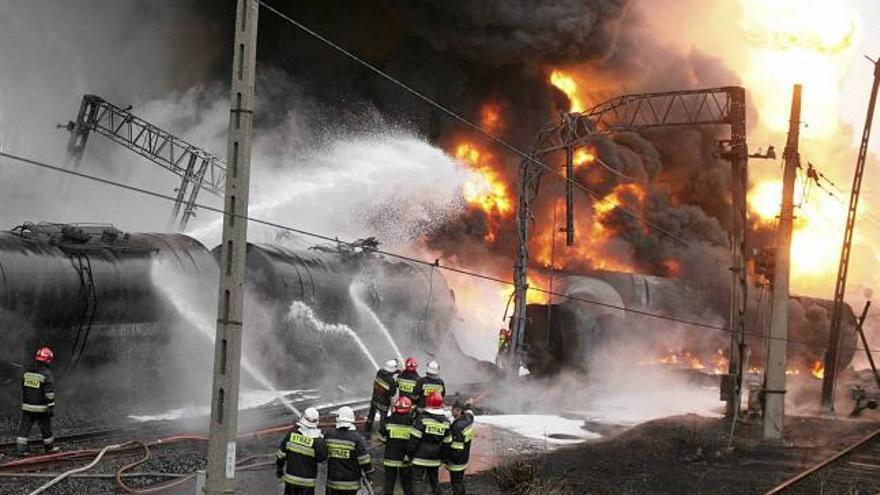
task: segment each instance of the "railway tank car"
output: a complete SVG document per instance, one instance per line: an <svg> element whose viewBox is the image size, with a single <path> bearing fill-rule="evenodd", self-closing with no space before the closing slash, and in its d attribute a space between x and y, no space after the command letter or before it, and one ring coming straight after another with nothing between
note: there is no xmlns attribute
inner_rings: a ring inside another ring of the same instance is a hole
<svg viewBox="0 0 880 495"><path fill-rule="evenodd" d="M339 334L340 325L352 329L365 348L380 365L386 360L397 357L398 350L404 355L449 354L461 355L450 328L455 310L453 294L439 270L418 263L390 258L375 251L375 243L369 239L353 245L312 246L288 242L283 245L249 243L247 249L248 289L261 311L268 312L270 320L287 323L276 327L270 339L261 339L268 345L259 353L270 356L280 345L288 358L279 374L300 376L316 380L328 375L345 376L353 366L373 371L361 346L351 340L354 336ZM316 323L289 317L293 302L305 303L314 313ZM213 251L219 259L219 247Z"/></svg>
<svg viewBox="0 0 880 495"><path fill-rule="evenodd" d="M126 233L108 225L25 224L0 234L0 381L5 405L14 407L21 369L38 345L50 345L56 352L56 375L71 386L61 387L70 397L100 404L99 397L123 397L128 402L170 391L148 389L151 383L160 390L170 376L183 376L190 384L203 367L209 379L211 348L171 298L192 295L162 289L163 279L155 279L156 262L204 291L183 306L197 305L207 321L214 321L218 247L213 253L195 239L182 234ZM423 355L446 351L460 354L449 327L454 314L454 298L442 275L432 267L388 258L375 252L376 243L366 242L357 247L308 246L285 240L284 245L248 244L248 293L257 336L246 336L257 349L257 365L280 387L301 387L329 376L350 376L353 369L372 374L373 368L351 336L337 331L343 326L350 328L379 365L399 351ZM290 317L291 303L299 300L312 309L318 326ZM96 390L96 398L83 396L83 391ZM180 364L189 359L189 368Z"/></svg>
<svg viewBox="0 0 880 495"><path fill-rule="evenodd" d="M162 367L165 354L152 352L168 342L163 318L168 309L149 282L153 260L165 259L181 272L194 275L217 269L209 251L192 238L179 234L124 233L108 225L26 223L9 231L0 232L0 380L5 392L17 393L16 381L22 367L31 360L33 350L40 345L49 345L56 351L55 374L70 382L93 382L84 378L100 379L99 372L102 366L111 362L126 363L123 372L114 373L112 384L124 390L139 391L136 382L145 382L151 371Z"/></svg>
<svg viewBox="0 0 880 495"><path fill-rule="evenodd" d="M635 274L596 271L588 275L564 275L555 279L556 292L572 298L556 297L547 304L531 304L528 308L528 321L524 341L527 351L526 361L532 373L553 374L564 368L588 371L593 354L607 343L623 342L656 352L658 356L672 348L697 356L707 367L720 350L726 353L731 334L719 330L639 315L637 311L670 316L715 327L726 327L726 307L718 303L726 298L680 280ZM823 358L827 343L832 300L792 295L789 304L789 333L788 360L790 365L805 373ZM750 367L763 367L762 320L767 320L767 304L752 300L747 311L746 341L751 351ZM845 368L852 360L856 345L856 317L849 305L844 305L840 365Z"/></svg>

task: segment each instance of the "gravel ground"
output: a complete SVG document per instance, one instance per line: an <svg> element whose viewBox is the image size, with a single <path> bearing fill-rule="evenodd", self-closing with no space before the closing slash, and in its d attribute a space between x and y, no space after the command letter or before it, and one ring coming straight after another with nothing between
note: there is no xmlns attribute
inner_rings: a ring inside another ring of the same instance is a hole
<svg viewBox="0 0 880 495"><path fill-rule="evenodd" d="M720 419L687 415L652 421L627 430L607 430L604 439L549 452L533 441L484 425L478 432L472 465L478 472L469 477L469 494L490 495L513 493L498 487L495 477L505 469L497 466L525 460L539 480L552 481L555 489L543 488L541 494L643 494L672 495L709 493L723 495L760 494L788 477L828 456L880 426L880 414L872 412L860 420L796 417L788 418L786 428L788 441L785 446L769 447L761 442L761 422L755 419L738 425L736 442L728 449L728 425ZM207 445L203 442L185 442L153 448L153 458L134 470L139 471L189 474L204 467ZM137 439L150 440L183 432L203 433L196 422L157 422L133 425L102 437L72 440L63 444L64 450L90 448ZM238 494L279 494L282 486L274 477L273 469L266 467L237 473ZM119 493L112 479L78 479L65 481L45 494L84 494ZM239 459L263 455L250 463L269 461L281 434L271 434L260 438L247 438L239 442ZM108 457L89 473L113 474L120 467L142 457L143 451L135 450ZM0 494L25 494L47 481L0 478ZM243 429L256 425L280 424L290 419L284 412L277 411L242 416ZM804 487L799 493L854 494L852 487L830 487ZM194 491L194 482L188 482L177 488L161 492L171 495L191 495ZM40 473L59 472L88 461L41 467ZM161 478L128 479L131 486L157 483ZM0 464L14 458L7 448L0 451ZM377 488L382 484L381 467L377 467ZM378 447L372 450L378 466L381 456Z"/></svg>
<svg viewBox="0 0 880 495"><path fill-rule="evenodd" d="M640 425L615 437L531 458L530 463L537 471L537 478L546 482L554 480L561 490L542 492L548 495L557 493L584 494L648 494L663 495L704 494L732 495L761 494L788 478L840 450L880 426L880 415L875 414L859 421L813 417L794 417L787 420L787 441L784 446L770 447L761 442L761 421L752 421L739 425L736 440L732 448L727 447L729 425L722 420L688 415L658 420ZM476 476L472 481L469 493L473 495L492 495L506 493L497 487L493 473L487 472ZM834 495L841 494L877 493L878 487L869 492L855 492L850 485L849 486L805 487L791 493Z"/></svg>

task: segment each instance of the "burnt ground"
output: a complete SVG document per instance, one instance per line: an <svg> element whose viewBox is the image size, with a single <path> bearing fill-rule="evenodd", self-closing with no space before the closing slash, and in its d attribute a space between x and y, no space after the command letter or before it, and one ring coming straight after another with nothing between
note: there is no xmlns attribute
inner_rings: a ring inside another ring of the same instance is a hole
<svg viewBox="0 0 880 495"><path fill-rule="evenodd" d="M827 457L880 426L880 415L873 413L863 420L831 419L816 417L794 417L787 420L788 443L776 448L761 443L761 421L753 420L740 424L733 448L727 448L729 424L720 419L686 415L649 422L598 441L549 452L520 449L499 448L496 460L506 462L506 467L490 468L469 478L469 493L473 495L520 494L515 488L498 486L497 478L514 474L543 483L543 487L534 492L544 495L565 494L760 494L801 470ZM280 494L280 483L275 480L270 458L280 434L242 439L239 444L239 459L250 457L254 468L237 472L239 494ZM205 442L185 442L154 448L152 459L135 470L142 471L185 474L204 467ZM134 438L151 439L180 432L181 425L169 423L132 428L107 436L70 442L63 446L68 450L122 442ZM74 479L44 493L52 494L119 493L111 479ZM48 479L0 478L0 494L27 494ZM120 466L142 457L143 451L134 450L126 454L110 456L89 473L113 474ZM851 487L813 487L789 493L857 494ZM194 493L194 483L189 481L174 489L161 492L174 495ZM56 473L71 468L71 464L42 467L38 473ZM129 479L131 485L155 483L163 478L152 477L148 479ZM475 442L496 441L492 433L480 431ZM11 459L9 451L0 453L0 463ZM376 480L382 482L381 467L377 467ZM380 452L375 448L373 452L379 466Z"/></svg>
<svg viewBox="0 0 880 495"><path fill-rule="evenodd" d="M530 458L518 468L520 476L537 478L535 485L545 485L539 493L604 494L717 494L722 495L761 494L807 467L819 462L880 427L880 418L876 415L859 421L813 417L786 418L787 441L784 445L776 447L768 446L761 442L761 424L758 419L739 424L733 448L728 448L729 423L723 420L687 415L658 420L643 424L609 439ZM510 472L502 469L480 474L472 479L470 493L481 495L516 493L515 489L500 489L495 479L501 476L510 476ZM878 493L880 487L860 492L854 485L846 486L802 487L785 493L838 494ZM529 468L535 472L523 475Z"/></svg>

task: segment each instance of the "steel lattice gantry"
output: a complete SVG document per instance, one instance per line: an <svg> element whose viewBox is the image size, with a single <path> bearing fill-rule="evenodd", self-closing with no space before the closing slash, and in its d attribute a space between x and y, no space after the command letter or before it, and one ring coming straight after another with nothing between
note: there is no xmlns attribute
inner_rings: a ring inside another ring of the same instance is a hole
<svg viewBox="0 0 880 495"><path fill-rule="evenodd" d="M564 152L566 163L567 193L567 242L570 246L574 241L573 202L573 163L575 150L586 145L591 136L659 127L721 125L730 127L731 133L721 156L731 162L732 176L732 226L730 236L731 256L732 292L729 321L731 340L729 376L722 388L722 398L727 400L729 415L739 406L744 348L744 320L747 292L747 277L745 251L747 218L747 154L744 87L730 87L624 95L607 101L580 113L562 113L560 119L544 126L537 135L528 158L521 161L519 172L519 191L517 221L518 237L517 257L514 268L515 306L510 364L519 368L518 350L524 335L526 312L527 273L529 260L528 245L531 202L536 199L546 157L556 152Z"/></svg>
<svg viewBox="0 0 880 495"><path fill-rule="evenodd" d="M226 169L224 162L216 156L130 113L129 109L120 108L95 95L84 95L76 120L68 123L65 127L70 133L68 145L68 156L73 167L78 169L90 134L96 132L142 156L182 178L172 212L172 222L180 216L179 229L183 230L194 213L198 191L202 189L218 197L222 197L225 183Z"/></svg>

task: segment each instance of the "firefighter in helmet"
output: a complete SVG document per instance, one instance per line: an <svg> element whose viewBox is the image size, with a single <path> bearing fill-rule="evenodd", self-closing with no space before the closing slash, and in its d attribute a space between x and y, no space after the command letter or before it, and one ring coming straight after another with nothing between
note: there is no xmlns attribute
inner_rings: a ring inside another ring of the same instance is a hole
<svg viewBox="0 0 880 495"><path fill-rule="evenodd" d="M405 460L407 452L411 428L413 421L411 412L413 403L406 397L399 397L394 405L393 412L388 418L384 428L380 430L379 439L385 444L383 465L385 474L384 489L385 495L393 495L396 482L399 478L404 495L412 495L413 491L410 464Z"/></svg>
<svg viewBox="0 0 880 495"><path fill-rule="evenodd" d="M371 479L373 471L371 457L367 451L364 439L355 429L355 418L353 410L347 406L343 406L336 411L336 428L327 432L325 436L328 453L328 465L327 486L329 495L355 495L365 483L371 486Z"/></svg>
<svg viewBox="0 0 880 495"><path fill-rule="evenodd" d="M418 412L422 412L426 406L426 401L427 397L436 392L440 394L441 397L445 397L446 392L444 380L439 375L439 364L435 361L430 361L426 368L426 375L418 380L414 392Z"/></svg>
<svg viewBox="0 0 880 495"><path fill-rule="evenodd" d="M397 377L397 381L399 396L408 398L412 403L416 403L415 388L419 379L421 378L418 372L418 364L415 358L410 357L405 360L405 368Z"/></svg>
<svg viewBox="0 0 880 495"><path fill-rule="evenodd" d="M452 441L452 436L450 430L450 423L443 408L444 400L440 393L435 391L428 396L425 403L427 407L416 419L411 430L407 454L413 467L415 479L426 479L430 486L432 495L441 495L441 490L439 484L439 468L442 464L443 454Z"/></svg>
<svg viewBox="0 0 880 495"><path fill-rule="evenodd" d="M501 328L499 331L498 345L498 349L496 357L496 365L500 367L503 363L504 357L507 353L512 339L512 331L507 328Z"/></svg>
<svg viewBox="0 0 880 495"><path fill-rule="evenodd" d="M398 373L398 364L396 360L390 360L385 363L384 368L378 370L374 380L372 398L364 429L365 435L369 440L371 435L377 410L380 415L379 432L383 431L388 412L398 387L395 375Z"/></svg>
<svg viewBox="0 0 880 495"><path fill-rule="evenodd" d="M457 400L452 407L452 415L454 419L450 428L452 439L451 443L447 445L444 455L444 464L449 472L453 495L466 495L465 480L465 472L469 463L471 443L474 437L475 431L473 424L475 415L470 401L463 403Z"/></svg>
<svg viewBox="0 0 880 495"><path fill-rule="evenodd" d="M38 424L42 434L43 444L46 452L56 452L61 449L54 445L55 439L52 432L52 418L54 414L55 400L55 391L53 374L49 368L54 358L54 353L50 348L44 346L37 350L33 361L26 369L22 378L22 414L16 443L17 449L21 454L27 450L28 439L34 423Z"/></svg>
<svg viewBox="0 0 880 495"><path fill-rule="evenodd" d="M282 439L279 450L276 454L276 476L284 481L285 487L284 495L314 495L318 470L318 464L326 461L328 456L326 444L319 426L319 414L316 408L308 407L295 426Z"/></svg>

